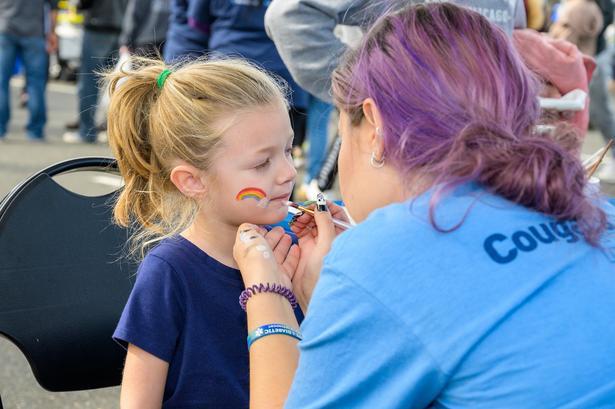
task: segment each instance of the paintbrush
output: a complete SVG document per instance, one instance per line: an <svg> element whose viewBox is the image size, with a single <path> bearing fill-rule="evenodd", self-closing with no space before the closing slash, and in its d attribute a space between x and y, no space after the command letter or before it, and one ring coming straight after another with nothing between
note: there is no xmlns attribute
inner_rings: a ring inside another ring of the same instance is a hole
<svg viewBox="0 0 615 409"><path fill-rule="evenodd" d="M595 153L583 163L589 179L592 175L596 172L609 149L613 146L614 141L615 140L611 139L606 146L602 148ZM597 160L593 161L598 157Z"/></svg>
<svg viewBox="0 0 615 409"><path fill-rule="evenodd" d="M314 211L291 201L287 201L287 205L291 207L312 215L313 216L314 215ZM351 224L341 220L333 218L332 220L335 225L343 229L348 229L354 226L351 225Z"/></svg>

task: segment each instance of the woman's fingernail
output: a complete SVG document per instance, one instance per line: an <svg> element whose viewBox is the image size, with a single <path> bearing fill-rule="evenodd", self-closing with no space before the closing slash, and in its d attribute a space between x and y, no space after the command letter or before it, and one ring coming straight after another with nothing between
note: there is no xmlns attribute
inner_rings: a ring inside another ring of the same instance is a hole
<svg viewBox="0 0 615 409"><path fill-rule="evenodd" d="M304 213L302 210L294 215L293 216L289 222L289 225L291 225L296 222L298 218L302 216Z"/></svg>
<svg viewBox="0 0 615 409"><path fill-rule="evenodd" d="M316 203L317 211L322 212L328 211L327 210L326 200L323 193L318 193Z"/></svg>

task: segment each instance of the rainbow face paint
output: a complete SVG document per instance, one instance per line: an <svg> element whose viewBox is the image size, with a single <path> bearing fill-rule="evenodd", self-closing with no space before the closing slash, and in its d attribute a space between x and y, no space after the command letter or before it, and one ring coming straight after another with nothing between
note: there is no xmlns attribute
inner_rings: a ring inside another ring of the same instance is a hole
<svg viewBox="0 0 615 409"><path fill-rule="evenodd" d="M249 187L241 190L236 196L236 200L239 201L250 199L254 199L259 202L267 197L266 196L265 192L261 189L253 187Z"/></svg>

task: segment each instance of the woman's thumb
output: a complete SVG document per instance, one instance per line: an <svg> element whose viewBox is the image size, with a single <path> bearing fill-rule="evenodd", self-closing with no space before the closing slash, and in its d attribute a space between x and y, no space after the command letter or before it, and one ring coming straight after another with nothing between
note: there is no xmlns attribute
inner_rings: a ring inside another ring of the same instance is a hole
<svg viewBox="0 0 615 409"><path fill-rule="evenodd" d="M314 219L318 230L317 247L326 254L329 251L331 244L335 238L335 227L333 223L331 214L326 203L326 199L322 193L318 193L314 215Z"/></svg>

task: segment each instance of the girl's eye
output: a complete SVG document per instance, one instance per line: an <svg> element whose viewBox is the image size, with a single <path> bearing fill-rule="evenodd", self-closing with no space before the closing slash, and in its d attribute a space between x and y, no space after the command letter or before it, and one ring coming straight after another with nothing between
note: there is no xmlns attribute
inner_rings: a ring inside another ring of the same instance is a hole
<svg viewBox="0 0 615 409"><path fill-rule="evenodd" d="M286 155L291 156L292 156L293 150L292 146L291 148L287 148L285 152L286 152Z"/></svg>
<svg viewBox="0 0 615 409"><path fill-rule="evenodd" d="M255 169L262 169L269 165L270 161L268 158L267 160L260 164L255 167Z"/></svg>

